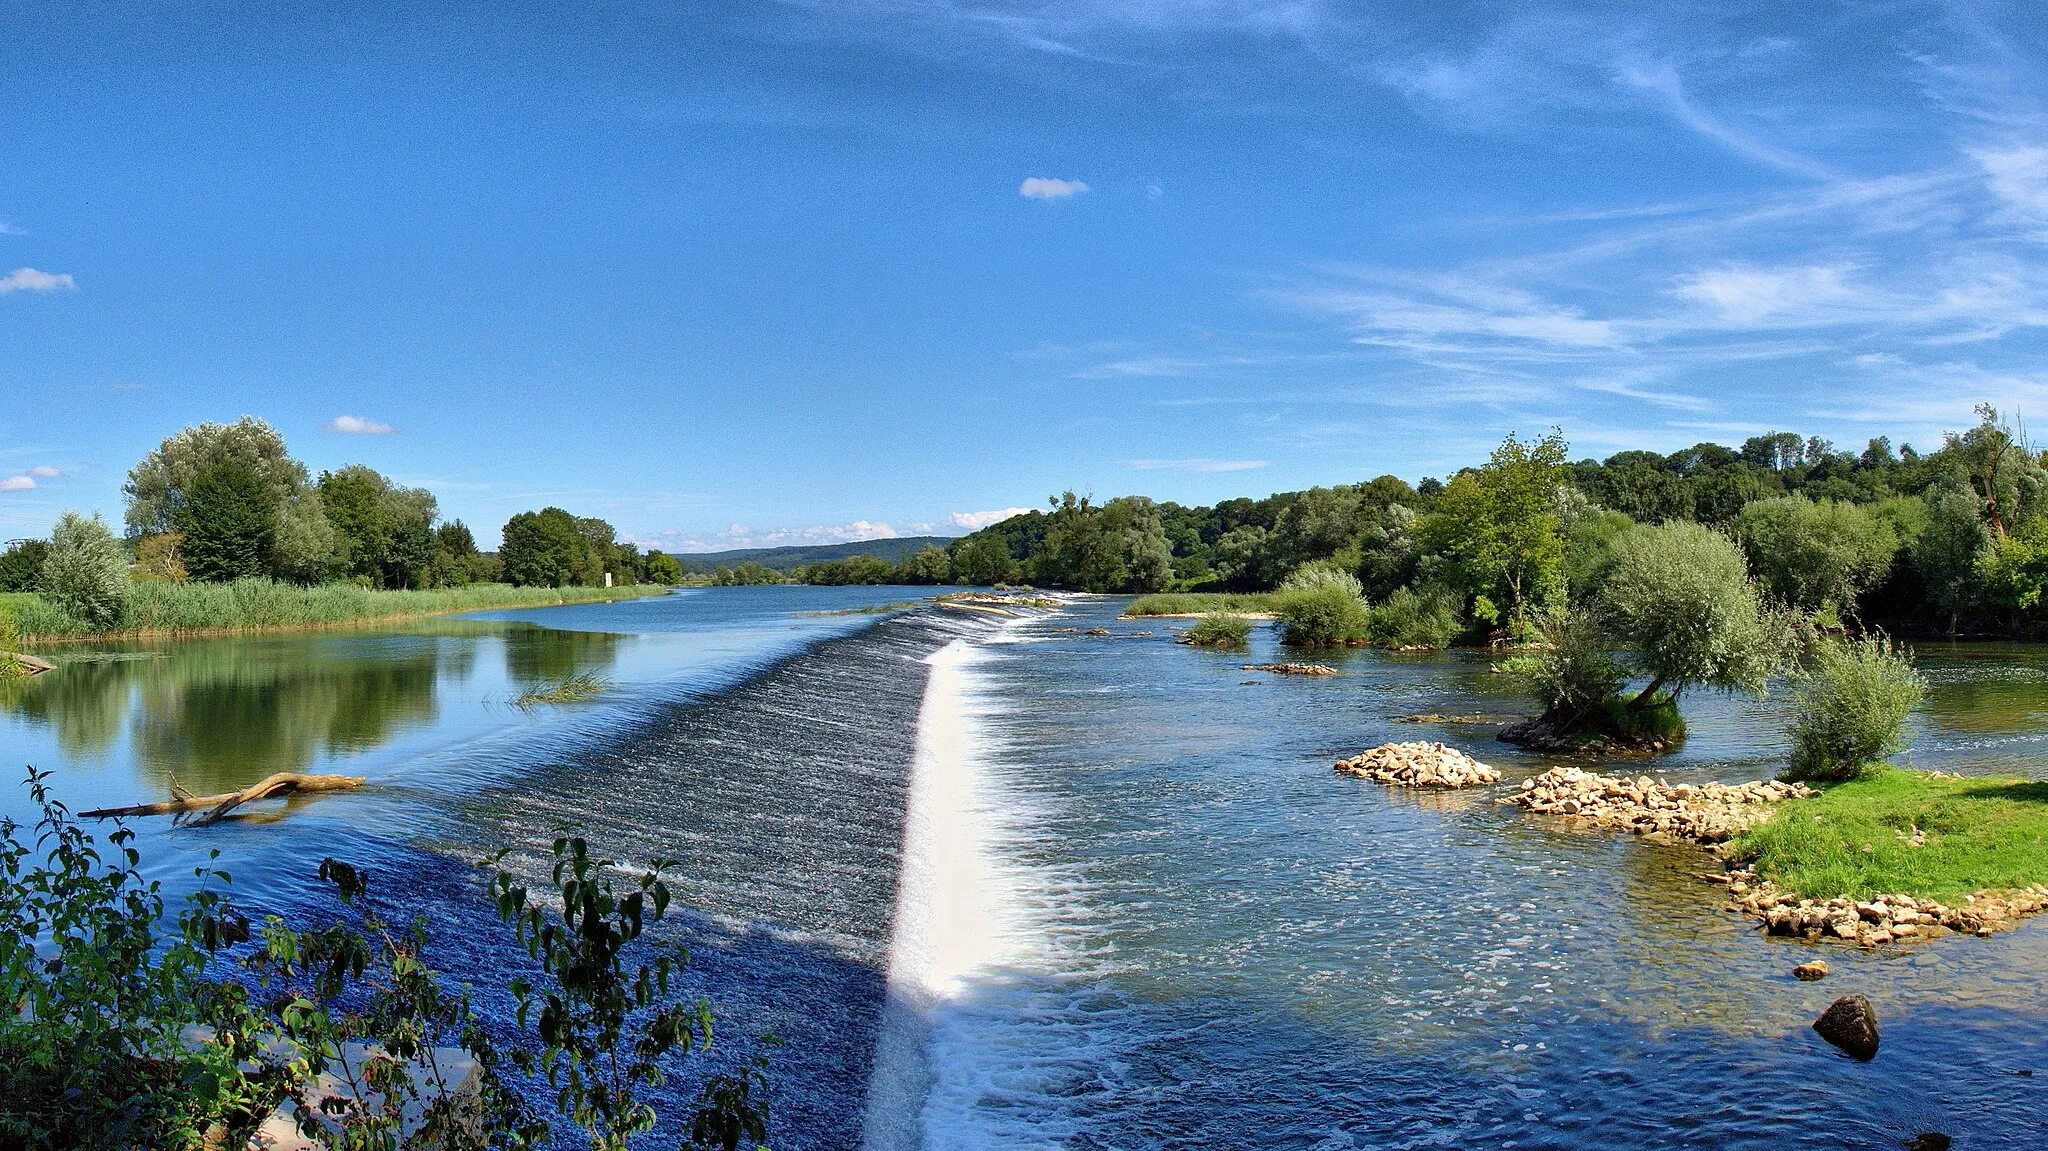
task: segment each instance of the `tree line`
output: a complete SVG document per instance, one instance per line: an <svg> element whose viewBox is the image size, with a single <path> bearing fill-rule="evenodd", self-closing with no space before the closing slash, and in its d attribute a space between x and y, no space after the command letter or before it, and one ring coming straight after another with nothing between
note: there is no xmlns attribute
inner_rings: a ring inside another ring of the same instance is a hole
<svg viewBox="0 0 2048 1151"><path fill-rule="evenodd" d="M176 432L132 467L123 488L125 533L118 539L97 513L65 512L48 539L15 540L0 555L0 591L43 593L98 627L118 621L125 590L133 581L220 583L256 579L303 585L350 583L373 589L434 589L493 582L555 587L682 582L677 559L618 540L612 524L552 507L511 517L498 552L484 552L462 520L443 520L433 492L399 483L367 466L350 465L315 475L289 453L281 434L261 419L246 417L232 424L200 423Z"/></svg>
<svg viewBox="0 0 2048 1151"><path fill-rule="evenodd" d="M1467 626L1524 629L1535 610L1591 586L1620 536L1637 524L1695 523L1727 536L1770 598L1833 625L1848 618L1918 632L2034 634L2048 623L2048 459L1987 405L1972 428L1946 435L1939 449L1923 453L1880 437L1853 453L1819 438L1780 433L1752 437L1735 449L1707 442L1667 455L1639 450L1572 462L1561 432L1526 441L1510 435L1487 463L1413 485L1394 477L1194 507L1130 496L1099 503L1071 494L952 542L947 557L953 578L970 583L1018 582L1098 592L1271 591L1307 569L1338 571L1356 580L1367 602L1449 606Z"/></svg>

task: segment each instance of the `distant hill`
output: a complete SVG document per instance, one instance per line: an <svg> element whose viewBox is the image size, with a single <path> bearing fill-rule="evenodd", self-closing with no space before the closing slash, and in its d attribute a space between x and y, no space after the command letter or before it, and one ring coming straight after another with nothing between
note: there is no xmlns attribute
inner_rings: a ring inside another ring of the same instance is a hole
<svg viewBox="0 0 2048 1151"><path fill-rule="evenodd" d="M680 553L675 555L686 571L708 572L720 566L730 568L751 559L772 570L784 571L800 566L866 554L895 563L926 546L946 547L954 537L934 536L911 536L841 544L744 549L706 553Z"/></svg>

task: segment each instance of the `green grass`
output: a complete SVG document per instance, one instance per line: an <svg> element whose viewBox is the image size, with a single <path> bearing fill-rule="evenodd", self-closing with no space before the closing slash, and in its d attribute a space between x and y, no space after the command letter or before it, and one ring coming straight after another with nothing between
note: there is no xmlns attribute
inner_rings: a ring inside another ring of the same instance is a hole
<svg viewBox="0 0 2048 1151"><path fill-rule="evenodd" d="M608 680L589 672L581 672L553 684L537 684L511 699L512 706L525 709L544 704L564 704L588 702L611 690L614 685Z"/></svg>
<svg viewBox="0 0 2048 1151"><path fill-rule="evenodd" d="M1737 853L1751 860L1759 874L1804 897L1821 898L1897 893L1946 901L1960 901L1981 888L2008 889L2048 882L2048 783L2003 777L1957 778L1883 767L1860 779L1831 786L1814 798L1788 803L1773 819L1742 836L1734 845ZM1925 834L1925 846L1910 846L1915 829Z"/></svg>
<svg viewBox="0 0 2048 1151"><path fill-rule="evenodd" d="M306 587L253 578L224 584L149 582L136 583L120 627L97 632L37 595L9 597L18 629L27 639L110 638L140 635L230 633L321 628L463 612L611 600L663 593L666 589L648 585L614 588L521 588L496 583L425 591L377 591L343 583Z"/></svg>
<svg viewBox="0 0 2048 1151"><path fill-rule="evenodd" d="M1141 617L1146 616L1202 615L1216 612L1253 613L1270 613L1273 609L1273 593L1220 593L1178 592L1149 594L1137 597L1124 611L1125 616Z"/></svg>

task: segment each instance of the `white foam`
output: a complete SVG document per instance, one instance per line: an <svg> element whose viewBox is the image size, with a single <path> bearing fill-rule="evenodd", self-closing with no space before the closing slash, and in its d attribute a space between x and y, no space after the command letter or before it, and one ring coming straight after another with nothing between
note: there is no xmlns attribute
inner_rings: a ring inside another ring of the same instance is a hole
<svg viewBox="0 0 2048 1151"><path fill-rule="evenodd" d="M863 1151L911 1151L923 1144L921 1112L932 1078L926 1049L934 1012L960 992L968 979L1009 960L1016 935L987 854L993 816L981 798L980 758L975 753L965 678L975 650L958 639L928 658L931 669L919 717L888 974L888 998L881 1024L863 1128Z"/></svg>

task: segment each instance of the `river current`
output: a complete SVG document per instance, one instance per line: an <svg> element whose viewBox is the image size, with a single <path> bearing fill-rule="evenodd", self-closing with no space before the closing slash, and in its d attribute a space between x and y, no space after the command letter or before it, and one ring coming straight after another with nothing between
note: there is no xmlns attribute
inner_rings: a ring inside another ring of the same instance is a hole
<svg viewBox="0 0 2048 1151"><path fill-rule="evenodd" d="M172 776L195 790L232 787L281 769L365 774L364 791L309 800L285 815L195 830L148 826L142 848L168 884L217 847L243 898L290 915L321 908L310 865L326 854L368 865L379 896L434 923L434 961L502 1017L502 979L521 959L486 907L474 858L499 845L535 872L556 828L574 825L614 859L679 858L677 933L693 946L693 985L719 1006L719 1059L769 1053L778 1151L824 1148L1883 1148L1937 1130L1964 1148L2048 1146L2048 1039L2048 942L2041 927L1899 950L1825 949L1835 975L1816 985L1790 978L1812 945L1764 938L1721 907L1698 852L1582 832L1492 802L1498 793L1415 794L1335 775L1331 760L1391 739L1442 739L1502 768L1509 787L1548 764L1495 742L1486 723L1399 723L1412 713L1501 717L1524 709L1478 653L1338 655L1338 677L1288 678L1243 670L1278 654L1263 628L1246 654L1174 646L1171 621L1121 621L1108 598L1014 619L928 606L876 615L836 613L915 595L906 589L721 588L617 605L491 614L397 629L63 652L60 669L0 697L0 763L38 763L75 807L156 798ZM1933 688L1906 758L1923 767L2047 776L2048 658L2032 648L1928 645L1919 653ZM1672 780L1760 778L1782 762L1782 702L1702 695L1686 702L1692 737L1654 765ZM1842 1058L1806 1027L1830 999L1865 993L1885 1027L1882 1053L1868 1065ZM521 711L504 702L521 686L579 670L609 676L619 687L594 705ZM0 811L20 817L23 797L9 788Z"/></svg>

